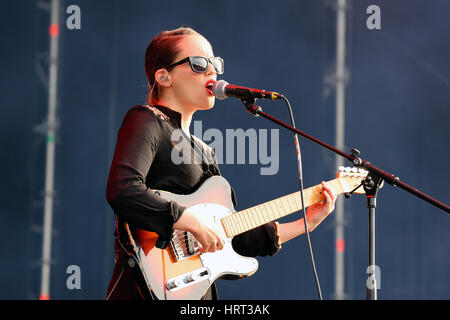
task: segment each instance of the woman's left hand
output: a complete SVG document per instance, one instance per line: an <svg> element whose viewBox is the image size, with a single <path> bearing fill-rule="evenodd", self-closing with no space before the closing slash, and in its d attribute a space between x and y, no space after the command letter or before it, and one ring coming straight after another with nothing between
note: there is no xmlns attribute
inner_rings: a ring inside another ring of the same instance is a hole
<svg viewBox="0 0 450 320"><path fill-rule="evenodd" d="M309 206L306 212L307 222L309 231L313 231L335 208L335 202L337 198L336 192L326 183L322 182L321 184L323 188L323 192L325 197L324 201Z"/></svg>

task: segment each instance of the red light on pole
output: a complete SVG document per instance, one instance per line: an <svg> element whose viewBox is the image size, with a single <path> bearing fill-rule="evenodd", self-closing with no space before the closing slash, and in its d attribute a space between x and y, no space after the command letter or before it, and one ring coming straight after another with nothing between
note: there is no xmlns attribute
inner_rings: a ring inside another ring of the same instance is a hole
<svg viewBox="0 0 450 320"><path fill-rule="evenodd" d="M50 300L50 296L47 294L40 294L39 299L40 300Z"/></svg>
<svg viewBox="0 0 450 320"><path fill-rule="evenodd" d="M49 28L49 33L51 37L54 37L59 35L59 25L57 24L51 24Z"/></svg>
<svg viewBox="0 0 450 320"><path fill-rule="evenodd" d="M345 250L345 240L343 239L337 239L336 244L336 251L340 253L344 252Z"/></svg>

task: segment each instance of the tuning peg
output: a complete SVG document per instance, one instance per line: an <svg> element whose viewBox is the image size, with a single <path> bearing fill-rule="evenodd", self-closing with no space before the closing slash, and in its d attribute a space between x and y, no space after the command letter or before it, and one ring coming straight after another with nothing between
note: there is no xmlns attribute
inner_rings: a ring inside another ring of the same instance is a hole
<svg viewBox="0 0 450 320"><path fill-rule="evenodd" d="M354 148L351 149L351 154L354 156L358 156L360 155L360 151L358 149Z"/></svg>

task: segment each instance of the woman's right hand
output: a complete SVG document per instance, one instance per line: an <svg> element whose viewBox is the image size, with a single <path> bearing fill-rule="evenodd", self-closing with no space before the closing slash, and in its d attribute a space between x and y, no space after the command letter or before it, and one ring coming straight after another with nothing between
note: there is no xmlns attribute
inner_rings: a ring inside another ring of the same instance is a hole
<svg viewBox="0 0 450 320"><path fill-rule="evenodd" d="M221 240L217 233L211 229L204 223L201 220L195 213L186 209L174 225L174 229L187 231L191 233L200 244L201 246L200 251L201 253L212 252L223 249L223 245Z"/></svg>

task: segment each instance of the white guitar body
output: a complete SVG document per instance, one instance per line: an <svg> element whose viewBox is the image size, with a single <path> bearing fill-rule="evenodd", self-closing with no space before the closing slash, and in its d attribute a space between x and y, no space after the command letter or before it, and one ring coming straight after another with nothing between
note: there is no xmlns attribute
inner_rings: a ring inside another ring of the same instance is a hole
<svg viewBox="0 0 450 320"><path fill-rule="evenodd" d="M231 198L231 189L227 181L219 176L213 176L206 181L196 192L189 195L179 195L159 190L160 195L167 200L173 200L184 206L188 206L190 211L195 212L208 227L215 231L222 240L223 249L212 253L199 254L198 251L192 255L182 256L180 261L175 261L173 253L167 249L159 249L154 247L145 255L141 256L145 261L144 266L147 270L147 278L156 297L161 300L191 299L196 300L201 299L215 280L225 275L240 277L246 277L257 271L258 263L256 259L242 256L236 253L232 247L232 237L227 237L220 219L235 212ZM204 203L213 201L216 203Z"/></svg>

